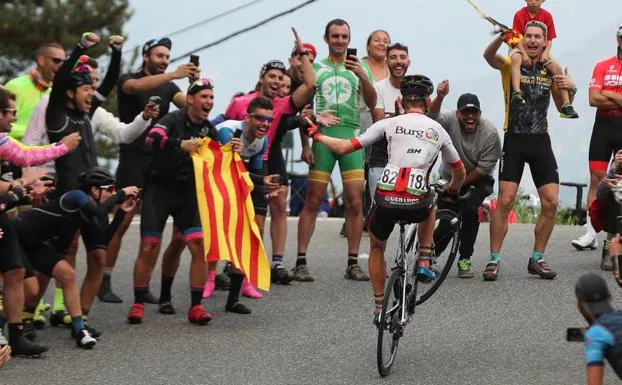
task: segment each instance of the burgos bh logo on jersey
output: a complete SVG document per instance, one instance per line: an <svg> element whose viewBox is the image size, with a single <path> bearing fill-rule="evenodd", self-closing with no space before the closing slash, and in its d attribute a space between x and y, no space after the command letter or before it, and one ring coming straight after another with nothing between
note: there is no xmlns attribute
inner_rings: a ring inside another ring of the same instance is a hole
<svg viewBox="0 0 622 385"><path fill-rule="evenodd" d="M343 104L347 102L352 95L353 91L352 85L350 83L345 77L335 76L325 80L322 84L322 93L325 97L328 103L332 105L337 104Z"/></svg>
<svg viewBox="0 0 622 385"><path fill-rule="evenodd" d="M434 129L430 128L428 130L427 128L426 135L425 133L427 139L437 141L439 140L439 136L437 132Z"/></svg>

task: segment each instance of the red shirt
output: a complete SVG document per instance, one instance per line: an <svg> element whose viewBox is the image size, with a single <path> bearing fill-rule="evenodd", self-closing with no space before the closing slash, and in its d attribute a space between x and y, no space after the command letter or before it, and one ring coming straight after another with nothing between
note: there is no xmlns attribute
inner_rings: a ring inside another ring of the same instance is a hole
<svg viewBox="0 0 622 385"><path fill-rule="evenodd" d="M292 115L296 112L292 106L291 97L288 96L284 98L276 98L272 99L273 105L273 120L266 133L268 140L268 144L264 156L264 160L267 160L270 148L276 132L280 124L283 115ZM234 120L242 120L246 118L247 114L247 108L251 101L262 95L259 91L234 98L230 103L224 115L229 119Z"/></svg>
<svg viewBox="0 0 622 385"><path fill-rule="evenodd" d="M614 92L618 94L622 94L622 62L615 56L609 58L596 64L591 81L590 82L589 89L593 89ZM622 116L622 107L611 109L597 108L597 115L612 116Z"/></svg>
<svg viewBox="0 0 622 385"><path fill-rule="evenodd" d="M556 38L556 34L555 27L552 15L547 11L541 8L533 18L529 13L527 7L524 7L515 14L513 24L513 30L523 35L525 31L525 25L530 21L538 21L544 23L547 27L548 30L547 35L547 40L552 40Z"/></svg>

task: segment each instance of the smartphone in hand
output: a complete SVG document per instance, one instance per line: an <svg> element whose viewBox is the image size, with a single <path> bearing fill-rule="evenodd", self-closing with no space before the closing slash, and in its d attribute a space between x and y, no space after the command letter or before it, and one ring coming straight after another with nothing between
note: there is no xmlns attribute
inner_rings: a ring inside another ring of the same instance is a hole
<svg viewBox="0 0 622 385"><path fill-rule="evenodd" d="M243 131L244 130L238 129L234 132L233 137L234 138L239 138L237 139L241 138Z"/></svg>
<svg viewBox="0 0 622 385"><path fill-rule="evenodd" d="M150 105L155 106L160 105L161 101L162 101L161 97L157 96L154 95L149 98L148 105Z"/></svg>
<svg viewBox="0 0 622 385"><path fill-rule="evenodd" d="M197 55L190 55L190 63L194 64L197 67L199 67L199 56Z"/></svg>
<svg viewBox="0 0 622 385"><path fill-rule="evenodd" d="M346 58L349 60L351 60L350 57L357 56L357 49L355 48L347 48L346 54Z"/></svg>
<svg viewBox="0 0 622 385"><path fill-rule="evenodd" d="M567 328L566 339L569 342L583 342L584 340L584 333L583 329L579 328Z"/></svg>

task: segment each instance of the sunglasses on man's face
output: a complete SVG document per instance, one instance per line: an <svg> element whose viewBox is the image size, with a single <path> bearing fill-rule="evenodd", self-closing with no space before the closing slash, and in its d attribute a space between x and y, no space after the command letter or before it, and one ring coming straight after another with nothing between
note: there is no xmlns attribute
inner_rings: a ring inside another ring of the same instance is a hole
<svg viewBox="0 0 622 385"><path fill-rule="evenodd" d="M54 64L58 65L64 63L65 59L63 58L57 58L52 56L48 56L48 58L52 60Z"/></svg>
<svg viewBox="0 0 622 385"><path fill-rule="evenodd" d="M100 186L99 188L106 191L110 193L114 193L116 189L115 185L103 185L105 186Z"/></svg>
<svg viewBox="0 0 622 385"><path fill-rule="evenodd" d="M260 122L263 123L267 122L268 123L273 123L271 122L275 119L271 116L269 116L258 114L252 114L253 117Z"/></svg>
<svg viewBox="0 0 622 385"><path fill-rule="evenodd" d="M10 113L14 115L15 117L17 113L17 109L15 109L3 108L2 110L8 113Z"/></svg>

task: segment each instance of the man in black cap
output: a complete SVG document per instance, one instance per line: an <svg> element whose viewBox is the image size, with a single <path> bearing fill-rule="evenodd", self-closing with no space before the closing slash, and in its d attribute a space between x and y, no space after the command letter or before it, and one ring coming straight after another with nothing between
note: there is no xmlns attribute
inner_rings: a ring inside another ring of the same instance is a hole
<svg viewBox="0 0 622 385"><path fill-rule="evenodd" d="M481 111L479 99L476 95L468 93L461 95L457 104L457 110L440 112L442 102L449 92L449 83L446 79L437 86L437 97L433 102L429 113L430 117L438 121L449 134L455 147L458 152L467 172L466 178L462 185L461 195L465 193L469 188L474 187L471 198L463 203L464 207L460 232L460 244L458 266L458 276L462 278L470 278L474 276L470 259L473 253L479 227L478 209L486 197L492 193L495 180L491 175L501 155L501 145L496 126L491 121L481 118ZM451 237L444 236L450 229L451 225L444 220L436 230L434 238L437 256L446 248ZM460 208L461 202L450 202L443 200L439 200L438 207L451 209L457 212ZM440 170L440 177L448 181L451 177L451 169L443 163Z"/></svg>
<svg viewBox="0 0 622 385"><path fill-rule="evenodd" d="M579 311L591 326L585 331L584 350L587 366L587 385L603 385L604 369L604 358L608 361L618 376L622 380L622 311L615 310L610 303L611 296L604 278L594 273L589 273L581 276L575 287Z"/></svg>
<svg viewBox="0 0 622 385"><path fill-rule="evenodd" d="M179 108L186 107L186 96L172 80L187 78L192 82L199 78L200 70L192 63L182 64L173 72L166 72L169 64L172 41L166 37L147 41L142 48L143 62L140 71L122 75L118 82L118 107L120 120L125 123L131 123L139 111L143 111L151 97L159 97L160 114L152 123L157 123L160 118L168 114L170 103L174 103ZM130 186L144 187L144 174L153 157L153 152L144 144L148 129L133 142L120 145L120 153L116 179L118 189ZM159 304L161 314L171 314L175 311L170 304L170 289L179 261L179 257L184 248L184 244L178 232L174 231L172 240L164 254L163 260L162 289ZM101 301L107 302L120 303L122 299L111 291L111 276L121 245L121 241L135 214L118 211L116 215L125 215L125 219L110 243L107 252L107 261L103 283L98 296ZM152 303L159 301L149 292L147 296L147 302Z"/></svg>

